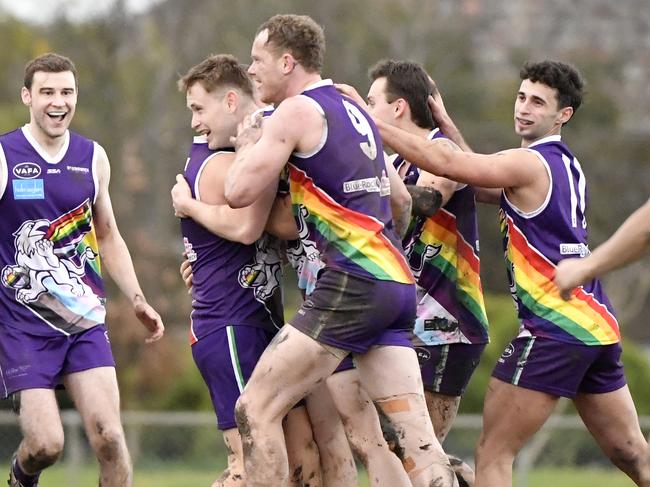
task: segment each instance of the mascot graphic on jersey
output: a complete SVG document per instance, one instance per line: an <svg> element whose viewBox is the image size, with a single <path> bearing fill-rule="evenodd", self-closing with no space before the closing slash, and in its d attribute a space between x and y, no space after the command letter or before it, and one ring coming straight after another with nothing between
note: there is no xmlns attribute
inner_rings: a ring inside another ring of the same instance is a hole
<svg viewBox="0 0 650 487"><path fill-rule="evenodd" d="M29 308L50 325L68 332L80 327L85 328L103 321L105 311L103 301L94 291L88 270L100 277L99 257L91 224L91 203L87 200L80 206L52 221L41 219L24 221L14 233L15 257L15 264L5 266L2 270L0 278L5 287L15 290L15 300Z"/></svg>
<svg viewBox="0 0 650 487"><path fill-rule="evenodd" d="M283 324L282 300L281 291L282 269L282 260L280 252L278 239L265 233L255 242L256 252L253 264L243 266L239 273L239 284L243 287L252 289L256 300L264 305L276 327L281 328Z"/></svg>

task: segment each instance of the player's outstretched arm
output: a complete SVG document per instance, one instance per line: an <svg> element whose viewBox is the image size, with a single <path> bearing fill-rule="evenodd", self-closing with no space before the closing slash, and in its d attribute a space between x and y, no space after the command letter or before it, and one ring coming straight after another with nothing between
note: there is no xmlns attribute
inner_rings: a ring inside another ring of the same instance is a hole
<svg viewBox="0 0 650 487"><path fill-rule="evenodd" d="M623 266L639 258L644 254L650 251L650 198L646 203L629 216L612 236L585 258L579 259L565 259L559 263L556 270L555 281L564 299L569 299L571 293L574 288L608 272Z"/></svg>
<svg viewBox="0 0 650 487"><path fill-rule="evenodd" d="M110 167L107 155L102 147L97 144L98 195L93 206L93 218L101 256L106 269L121 291L131 302L135 313L140 322L151 332L146 340L147 344L161 338L164 332L164 326L160 315L147 303L137 278L129 251L120 233L116 223L108 190L110 175Z"/></svg>
<svg viewBox="0 0 650 487"><path fill-rule="evenodd" d="M488 155L464 152L451 140L441 138L430 140L424 139L381 121L379 118L375 120L383 141L408 161L431 174L462 183L491 188L515 188L530 185L540 179L544 180L548 178L544 166L532 152L521 149L513 149Z"/></svg>

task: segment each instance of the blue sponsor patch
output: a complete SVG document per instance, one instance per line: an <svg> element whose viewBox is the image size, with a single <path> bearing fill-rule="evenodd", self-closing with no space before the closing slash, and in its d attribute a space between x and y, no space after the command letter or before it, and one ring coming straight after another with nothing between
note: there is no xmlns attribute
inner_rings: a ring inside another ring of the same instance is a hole
<svg viewBox="0 0 650 487"><path fill-rule="evenodd" d="M20 179L16 180L12 180L13 187L14 200L44 199L44 183L42 179Z"/></svg>

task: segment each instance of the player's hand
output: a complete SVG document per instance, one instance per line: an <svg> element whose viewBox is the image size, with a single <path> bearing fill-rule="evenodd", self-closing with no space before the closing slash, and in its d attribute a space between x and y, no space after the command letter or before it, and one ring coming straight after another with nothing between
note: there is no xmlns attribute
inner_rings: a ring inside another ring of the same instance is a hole
<svg viewBox="0 0 650 487"><path fill-rule="evenodd" d="M150 334L145 340L146 343L152 343L160 339L164 333L164 325L160 316L146 301L144 297L137 295L133 302L134 311L139 321L149 330Z"/></svg>
<svg viewBox="0 0 650 487"><path fill-rule="evenodd" d="M450 117L447 112L442 98L440 92L436 90L435 95L430 95L427 100L430 111L435 122L440 125Z"/></svg>
<svg viewBox="0 0 650 487"><path fill-rule="evenodd" d="M365 101L354 87L350 85L346 84L339 83L335 83L334 86L341 94L351 99L366 111L368 111L368 107Z"/></svg>
<svg viewBox="0 0 650 487"><path fill-rule="evenodd" d="M180 273L183 280L185 284L188 289L188 294L191 294L193 285L193 275L191 265L185 254L184 255L184 259L181 264L180 269Z"/></svg>
<svg viewBox="0 0 650 487"><path fill-rule="evenodd" d="M237 136L229 138L234 145L236 150L238 151L245 147L252 146L261 138L262 130L263 113L260 111L256 111L250 116L246 116L242 122L238 126Z"/></svg>
<svg viewBox="0 0 650 487"><path fill-rule="evenodd" d="M589 274L588 267L584 259L572 258L563 260L557 265L555 273L554 281L559 289L561 297L566 300L570 300L573 289L583 284L591 278Z"/></svg>
<svg viewBox="0 0 650 487"><path fill-rule="evenodd" d="M176 182L171 191L172 201L175 216L182 218L188 218L186 207L187 202L192 199L191 189L187 181L183 175L177 173L176 178Z"/></svg>

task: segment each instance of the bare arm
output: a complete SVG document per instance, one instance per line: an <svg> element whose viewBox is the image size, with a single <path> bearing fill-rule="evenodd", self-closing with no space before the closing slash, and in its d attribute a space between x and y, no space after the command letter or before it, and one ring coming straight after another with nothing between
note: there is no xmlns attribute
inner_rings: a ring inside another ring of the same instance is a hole
<svg viewBox="0 0 650 487"><path fill-rule="evenodd" d="M124 295L131 301L135 314L140 321L150 332L147 343L160 339L165 331L160 315L147 303L138 281L128 249L117 227L108 190L110 175L110 165L104 149L96 144L97 156L98 184L98 195L93 208L94 224L101 256L106 269Z"/></svg>
<svg viewBox="0 0 650 487"><path fill-rule="evenodd" d="M401 239L406 233L410 222L412 207L412 198L409 191L397 172L392 163L390 163L384 154L385 166L390 183L391 195L391 207L393 218L393 223L397 234Z"/></svg>
<svg viewBox="0 0 650 487"><path fill-rule="evenodd" d="M380 120L375 120L384 141L403 157L420 168L435 175L474 186L482 186L491 188L522 187L530 184L539 179L549 182L544 167L534 154L522 149L515 149L487 155L463 152L452 141L445 139L426 140L385 123Z"/></svg>
<svg viewBox="0 0 650 487"><path fill-rule="evenodd" d="M298 238L298 229L293 214L290 194L276 196L265 230L269 233L283 240L294 240Z"/></svg>
<svg viewBox="0 0 650 487"><path fill-rule="evenodd" d="M192 198L190 188L183 175L177 175L175 185L172 189L172 198L176 215L191 218L216 235L229 240L246 244L251 244L260 238L266 224L276 191L278 178L271 179L258 197L252 204L242 208L234 209L228 206L224 197L224 181L226 174L234 159L234 154L224 153L214 157L209 161L204 169L199 182L201 201Z"/></svg>
<svg viewBox="0 0 650 487"><path fill-rule="evenodd" d="M263 131L259 123L251 124L248 118L239 131L236 141L236 157L226 176L225 187L225 197L229 205L235 208L247 206L257 199L269 182L277 178L286 162L294 151L307 152L318 144L325 126L324 119L312 104L301 97L293 97L284 100L271 116L264 120Z"/></svg>
<svg viewBox="0 0 650 487"><path fill-rule="evenodd" d="M559 263L556 270L555 281L565 299L569 299L572 289L617 268L621 267L639 258L650 250L650 198L646 203L629 216L612 236L585 258L579 259L565 259Z"/></svg>

